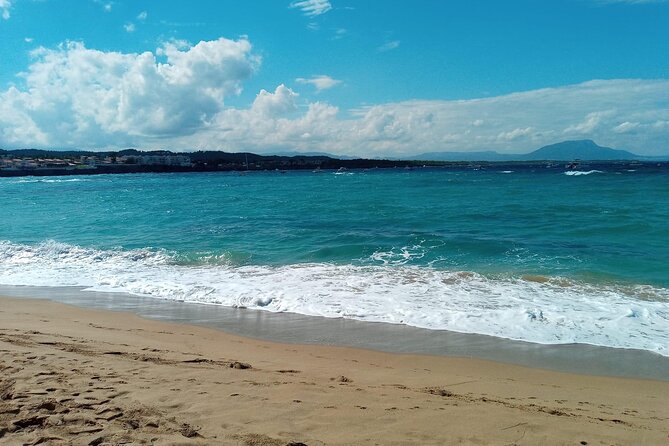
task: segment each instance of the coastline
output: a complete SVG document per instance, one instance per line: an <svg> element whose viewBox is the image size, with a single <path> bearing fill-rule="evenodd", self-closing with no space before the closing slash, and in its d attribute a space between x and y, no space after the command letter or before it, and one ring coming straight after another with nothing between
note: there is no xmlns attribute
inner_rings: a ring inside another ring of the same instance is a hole
<svg viewBox="0 0 669 446"><path fill-rule="evenodd" d="M669 381L669 357L642 350L621 349L585 344L540 344L476 334L419 328L406 325L361 321L343 318L328 318L284 312L278 313L260 310L191 303L119 293L87 291L80 287L54 287L0 286L0 296L44 299L95 310L101 309L132 313L146 319L212 328L233 335L260 340L294 344L331 345L394 353L476 358L546 370L579 374Z"/></svg>
<svg viewBox="0 0 669 446"><path fill-rule="evenodd" d="M283 344L239 336L196 325L150 320L128 313L86 309L46 300L0 297L0 345L3 366L0 436L11 444L99 444L130 441L160 444L238 444L259 445L310 444L456 444L461 443L514 444L661 444L669 437L669 382L643 379L616 378L556 372L472 358L392 353L346 347L300 344Z"/></svg>

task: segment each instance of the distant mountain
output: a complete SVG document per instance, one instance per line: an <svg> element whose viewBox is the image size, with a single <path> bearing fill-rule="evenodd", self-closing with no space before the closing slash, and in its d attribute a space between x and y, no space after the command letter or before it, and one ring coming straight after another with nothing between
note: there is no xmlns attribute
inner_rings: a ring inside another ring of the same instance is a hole
<svg viewBox="0 0 669 446"><path fill-rule="evenodd" d="M574 140L548 145L526 154L503 154L493 151L467 152L435 152L425 153L412 157L413 160L437 161L539 161L543 160L552 161L593 160L648 160L648 161L665 159L668 157L646 157L634 154L628 151L599 146L593 140Z"/></svg>
<svg viewBox="0 0 669 446"><path fill-rule="evenodd" d="M576 140L572 141L566 141L542 147L521 157L522 160L542 160L569 161L577 159L584 160L634 160L643 159L643 157L624 150L619 150L600 146L591 140Z"/></svg>

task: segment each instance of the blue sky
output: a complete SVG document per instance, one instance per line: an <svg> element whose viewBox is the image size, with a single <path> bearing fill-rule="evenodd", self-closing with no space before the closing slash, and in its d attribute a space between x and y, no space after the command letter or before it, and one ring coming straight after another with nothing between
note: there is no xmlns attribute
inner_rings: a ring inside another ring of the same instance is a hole
<svg viewBox="0 0 669 446"><path fill-rule="evenodd" d="M104 149L118 147L247 150L263 153L288 150L319 151L362 156L399 156L432 151L496 150L507 153L522 152L560 140L591 138L602 144L651 155L669 152L669 2L658 0L434 1L316 0L217 1L93 0L0 0L0 147L34 147Z"/></svg>

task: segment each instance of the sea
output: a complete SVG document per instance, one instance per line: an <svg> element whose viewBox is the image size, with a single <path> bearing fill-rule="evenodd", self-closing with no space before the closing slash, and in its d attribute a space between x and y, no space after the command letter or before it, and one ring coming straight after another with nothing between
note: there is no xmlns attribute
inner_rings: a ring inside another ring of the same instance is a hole
<svg viewBox="0 0 669 446"><path fill-rule="evenodd" d="M184 306L201 304L333 318L343 318L483 335L542 344L587 344L624 349L638 349L669 357L669 166L638 163L568 169L563 165L498 167L494 165L442 168L147 174L0 178L0 286L66 287L174 301Z"/></svg>

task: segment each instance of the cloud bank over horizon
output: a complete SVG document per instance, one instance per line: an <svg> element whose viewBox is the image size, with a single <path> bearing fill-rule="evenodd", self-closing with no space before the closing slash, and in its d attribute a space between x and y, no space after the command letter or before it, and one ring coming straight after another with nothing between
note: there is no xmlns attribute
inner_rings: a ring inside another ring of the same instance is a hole
<svg viewBox="0 0 669 446"><path fill-rule="evenodd" d="M669 154L669 79L622 79L600 80L469 100L415 100L384 103L343 110L328 102L302 99L298 87L326 90L342 82L325 75L297 79L294 86L283 84L259 92L248 108L228 106L227 99L238 96L246 84L261 67L261 60L246 37L235 40L223 38L191 44L173 40L152 52L128 53L94 50L79 42L66 42L54 48L39 48L33 51L31 64L18 76L22 81L0 93L0 148L61 148L106 149L131 147L180 150L214 149L266 153L280 150L318 151L357 156L408 156L424 152L497 150L502 153L523 153L543 145L569 139L595 139L598 143L646 155Z"/></svg>

